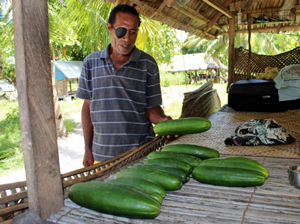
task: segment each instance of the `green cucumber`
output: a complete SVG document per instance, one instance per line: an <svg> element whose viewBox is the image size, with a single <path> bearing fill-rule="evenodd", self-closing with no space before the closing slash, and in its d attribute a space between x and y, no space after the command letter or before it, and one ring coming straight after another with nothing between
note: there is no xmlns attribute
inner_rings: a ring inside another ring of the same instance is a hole
<svg viewBox="0 0 300 224"><path fill-rule="evenodd" d="M155 159L150 159L145 161L144 164L149 164L166 165L168 166L180 168L187 172L189 175L192 172L193 168L191 165L186 162L171 158L170 159L166 158L159 158Z"/></svg>
<svg viewBox="0 0 300 224"><path fill-rule="evenodd" d="M75 203L81 206L103 213L119 216L132 218L149 219L155 218L159 215L160 211L160 203L143 193L133 190L129 188L124 188L120 186L116 186L100 181L93 181L91 182L87 182L77 183L71 186L68 195L71 200Z"/></svg>
<svg viewBox="0 0 300 224"><path fill-rule="evenodd" d="M131 177L140 178L141 178L152 181L160 185L167 191L172 191L181 189L182 185L182 183L179 177L175 175L162 171L154 169L152 169L144 167L144 168L135 169L133 168L128 168L121 171L117 174L117 178Z"/></svg>
<svg viewBox="0 0 300 224"><path fill-rule="evenodd" d="M259 172L251 170L228 167L201 166L197 166L192 173L192 177L199 182L209 184L221 186L238 187L260 186L264 184L265 178L263 174Z"/></svg>
<svg viewBox="0 0 300 224"><path fill-rule="evenodd" d="M143 164L141 165L137 165L130 167L133 168L147 167L148 168L155 169L167 172L175 175L179 177L183 184L188 182L190 177L189 178L189 173L184 170L180 168L170 166L155 164Z"/></svg>
<svg viewBox="0 0 300 224"><path fill-rule="evenodd" d="M167 151L155 151L148 154L147 159L165 158L172 158L176 159L189 163L193 168L197 166L202 160L199 158L198 157L185 154L179 153L175 153Z"/></svg>
<svg viewBox="0 0 300 224"><path fill-rule="evenodd" d="M180 153L195 156L203 160L211 158L218 158L220 155L218 151L214 149L207 147L197 145L193 144L170 144L172 145L167 145L162 148L162 152L167 152L167 151L175 153Z"/></svg>
<svg viewBox="0 0 300 224"><path fill-rule="evenodd" d="M232 156L234 157L216 158L208 159L203 161L198 165L201 166L212 166L227 167L240 168L254 170L260 172L264 174L265 178L268 178L269 176L269 170L262 164L252 159L246 157L236 156Z"/></svg>
<svg viewBox="0 0 300 224"><path fill-rule="evenodd" d="M161 122L157 123L154 127L154 131L157 135L162 136L173 135L177 135L192 134L197 133L204 132L210 129L211 127L211 123L208 119L200 117L190 117L186 118L182 118L170 120L168 120Z"/></svg>
<svg viewBox="0 0 300 224"><path fill-rule="evenodd" d="M166 193L164 188L160 185L152 181L140 178L118 178L116 179L110 180L114 182L122 183L134 186L152 191L159 194L163 197L165 197Z"/></svg>
<svg viewBox="0 0 300 224"><path fill-rule="evenodd" d="M159 194L150 190L148 190L134 186L128 184L115 182L112 180L108 180L110 181L106 181L105 183L110 184L117 186L121 186L122 188L126 188L126 187L133 190L146 194L148 196L149 196L154 199L160 203L162 203L163 197Z"/></svg>

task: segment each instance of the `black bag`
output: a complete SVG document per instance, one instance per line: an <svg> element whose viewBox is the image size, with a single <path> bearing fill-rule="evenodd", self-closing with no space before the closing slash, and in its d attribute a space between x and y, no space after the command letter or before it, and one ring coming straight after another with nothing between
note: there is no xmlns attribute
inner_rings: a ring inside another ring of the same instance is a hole
<svg viewBox="0 0 300 224"><path fill-rule="evenodd" d="M270 112L278 112L287 111L288 107L287 103L279 101L278 92L275 86L275 82L272 80L254 79L249 80L242 80L232 83L229 88L228 95L228 106L238 111L247 111Z"/></svg>

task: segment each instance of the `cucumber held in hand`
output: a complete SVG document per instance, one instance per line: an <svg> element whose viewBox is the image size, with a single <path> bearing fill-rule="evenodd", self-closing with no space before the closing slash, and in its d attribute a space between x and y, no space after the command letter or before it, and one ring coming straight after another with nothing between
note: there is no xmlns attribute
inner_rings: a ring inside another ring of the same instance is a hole
<svg viewBox="0 0 300 224"><path fill-rule="evenodd" d="M199 166L209 166L228 167L239 168L252 170L260 172L264 174L265 178L268 178L269 176L269 170L262 164L252 159L246 157L238 156L234 156L232 157L218 158L214 158L205 160L200 163L199 162Z"/></svg>
<svg viewBox="0 0 300 224"><path fill-rule="evenodd" d="M143 193L133 190L129 188L124 188L120 186L114 186L111 184L106 184L105 182L97 181L90 182L78 183L71 186L68 196L72 201L81 206L100 212L113 215L125 217L146 219L147 218L152 219L159 215L160 211L160 203L148 196Z"/></svg>
<svg viewBox="0 0 300 224"><path fill-rule="evenodd" d="M214 149L207 147L197 145L193 144L170 144L172 145L167 145L162 148L162 152L167 152L180 153L195 156L203 160L211 158L218 158L220 155L218 151Z"/></svg>
<svg viewBox="0 0 300 224"><path fill-rule="evenodd" d="M210 129L211 127L211 123L208 119L200 117L190 117L186 118L181 118L172 120L168 120L161 122L157 123L154 127L154 131L157 135L162 136L173 135L177 135L192 134L197 133L204 132Z"/></svg>
<svg viewBox="0 0 300 224"><path fill-rule="evenodd" d="M197 166L192 173L192 177L199 182L208 184L221 186L238 187L242 187L259 186L264 184L265 178L263 174L259 172L251 170L228 167L201 166Z"/></svg>

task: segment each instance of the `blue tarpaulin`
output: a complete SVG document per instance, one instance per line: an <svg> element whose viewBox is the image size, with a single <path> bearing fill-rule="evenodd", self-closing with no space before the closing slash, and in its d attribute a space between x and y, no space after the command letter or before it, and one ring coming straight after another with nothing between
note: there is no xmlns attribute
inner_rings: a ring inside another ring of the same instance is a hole
<svg viewBox="0 0 300 224"><path fill-rule="evenodd" d="M55 61L55 78L56 80L71 79L75 79L80 77L80 75L83 63L82 61ZM52 65L53 67L53 63L51 63Z"/></svg>

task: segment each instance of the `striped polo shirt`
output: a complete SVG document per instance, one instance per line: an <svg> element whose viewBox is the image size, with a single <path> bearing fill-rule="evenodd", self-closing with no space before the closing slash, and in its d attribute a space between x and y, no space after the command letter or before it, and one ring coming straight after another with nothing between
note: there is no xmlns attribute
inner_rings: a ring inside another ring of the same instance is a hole
<svg viewBox="0 0 300 224"><path fill-rule="evenodd" d="M151 122L146 117L145 109L162 104L159 74L159 70L155 60L149 55L135 47L129 60L125 63L116 71L109 56L110 45L104 50L95 52L87 56L84 61L76 97L90 101L90 107L91 117L94 128L93 145L92 147L94 159L98 161L103 161L118 155L132 148L143 144L152 140L155 136Z"/></svg>

